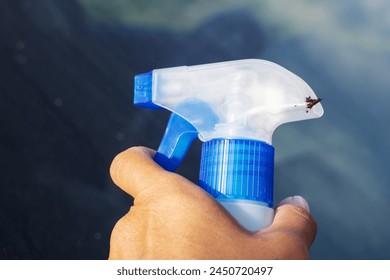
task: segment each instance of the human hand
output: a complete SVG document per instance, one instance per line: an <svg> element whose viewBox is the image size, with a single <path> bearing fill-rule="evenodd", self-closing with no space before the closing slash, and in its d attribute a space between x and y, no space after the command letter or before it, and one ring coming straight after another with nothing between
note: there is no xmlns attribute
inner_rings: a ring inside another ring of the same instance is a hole
<svg viewBox="0 0 390 280"><path fill-rule="evenodd" d="M315 222L309 213L306 201L300 197L291 197L284 200L276 209L274 220L271 226L256 233L249 232L240 226L236 221L218 202L202 189L180 175L166 171L153 161L155 152L149 149L140 147L135 147L122 152L114 159L110 171L113 182L134 198L134 204L128 213L118 221L113 230L111 235L109 259L307 259L309 255L309 249L315 237L317 228Z"/></svg>

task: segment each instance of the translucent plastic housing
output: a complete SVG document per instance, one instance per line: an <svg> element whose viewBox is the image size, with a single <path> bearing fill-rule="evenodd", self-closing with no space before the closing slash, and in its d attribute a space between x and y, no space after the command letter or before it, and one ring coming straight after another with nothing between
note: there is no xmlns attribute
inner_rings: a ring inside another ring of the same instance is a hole
<svg viewBox="0 0 390 280"><path fill-rule="evenodd" d="M250 59L200 65L176 67L153 70L151 77L150 100L153 104L171 111L185 119L195 127L199 133L201 140L205 141L218 138L237 139L251 139L260 140L271 144L273 131L280 125L289 122L317 118L323 114L323 109L320 103L308 103L308 100L316 100L317 97L310 87L298 76L286 69L274 63L268 61L255 59Z"/></svg>

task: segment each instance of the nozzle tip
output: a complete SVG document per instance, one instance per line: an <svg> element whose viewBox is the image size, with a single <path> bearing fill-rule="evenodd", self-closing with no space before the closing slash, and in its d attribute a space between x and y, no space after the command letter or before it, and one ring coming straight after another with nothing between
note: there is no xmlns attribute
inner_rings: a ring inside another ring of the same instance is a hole
<svg viewBox="0 0 390 280"><path fill-rule="evenodd" d="M135 76L134 81L134 104L140 107L145 107L151 109L159 109L159 106L155 105L152 100L152 88L153 72L151 71L146 73L140 74Z"/></svg>

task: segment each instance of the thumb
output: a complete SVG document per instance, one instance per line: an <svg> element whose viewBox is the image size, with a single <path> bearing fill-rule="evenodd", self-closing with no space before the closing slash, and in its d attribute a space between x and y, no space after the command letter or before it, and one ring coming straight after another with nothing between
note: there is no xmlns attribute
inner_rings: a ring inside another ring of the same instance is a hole
<svg viewBox="0 0 390 280"><path fill-rule="evenodd" d="M317 226L309 211L309 207L307 202L303 197L297 196L293 196L285 199L280 202L275 212L274 220L272 224L266 231L275 236L278 236L279 242L282 242L286 244L294 244L308 252L310 247L314 241L317 230Z"/></svg>
<svg viewBox="0 0 390 280"><path fill-rule="evenodd" d="M310 208L307 202L303 197L299 196L292 196L284 199L278 204L278 207L284 205L293 205L298 206L304 209L308 212L310 213Z"/></svg>

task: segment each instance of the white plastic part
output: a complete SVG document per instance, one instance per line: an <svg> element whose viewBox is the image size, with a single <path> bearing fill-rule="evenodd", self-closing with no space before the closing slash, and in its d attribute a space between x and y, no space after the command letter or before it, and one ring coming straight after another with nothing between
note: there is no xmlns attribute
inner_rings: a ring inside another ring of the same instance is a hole
<svg viewBox="0 0 390 280"><path fill-rule="evenodd" d="M272 224L274 216L274 209L258 203L247 200L218 200L228 211L243 227L252 232L256 232L262 229L266 228Z"/></svg>
<svg viewBox="0 0 390 280"><path fill-rule="evenodd" d="M153 70L152 93L152 103L176 113L193 125L197 130L202 141L219 138L230 139L249 139L260 140L272 144L272 135L276 127L284 123L321 117L323 109L319 101L312 106L307 103L308 98L312 100L317 100L315 93L300 77L279 65L268 61L257 59L246 59L233 61L192 66L184 66Z"/></svg>

